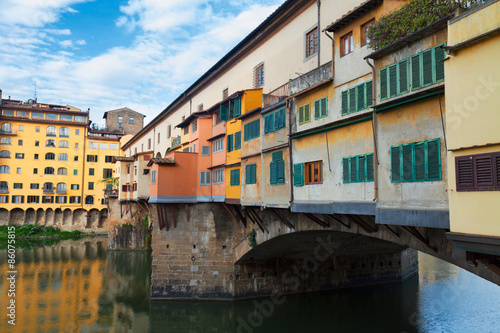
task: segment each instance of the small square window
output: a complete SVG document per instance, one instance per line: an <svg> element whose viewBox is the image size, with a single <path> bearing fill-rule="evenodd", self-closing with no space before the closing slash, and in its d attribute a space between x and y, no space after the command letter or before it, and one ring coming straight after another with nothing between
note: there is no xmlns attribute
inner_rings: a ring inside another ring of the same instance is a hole
<svg viewBox="0 0 500 333"><path fill-rule="evenodd" d="M75 129L75 135L79 135L80 134L80 130L79 129Z"/></svg>
<svg viewBox="0 0 500 333"><path fill-rule="evenodd" d="M361 48L369 43L370 43L370 39L367 36L367 32L369 27L370 27L375 23L375 19L371 19L371 20L367 22L361 26Z"/></svg>
<svg viewBox="0 0 500 333"><path fill-rule="evenodd" d="M264 64L261 64L256 67L255 66L254 77L254 83L255 87L260 87L264 85Z"/></svg>
<svg viewBox="0 0 500 333"><path fill-rule="evenodd" d="M90 168L89 171L89 175L92 176L94 175L94 168Z"/></svg>
<svg viewBox="0 0 500 333"><path fill-rule="evenodd" d="M36 168L33 169L33 174L38 174L38 169Z"/></svg>
<svg viewBox="0 0 500 333"><path fill-rule="evenodd" d="M79 149L79 143L75 143L75 149Z"/></svg>
<svg viewBox="0 0 500 333"><path fill-rule="evenodd" d="M40 132L40 126L36 126L36 132Z"/></svg>
<svg viewBox="0 0 500 333"><path fill-rule="evenodd" d="M17 168L17 174L21 174L21 168Z"/></svg>
<svg viewBox="0 0 500 333"><path fill-rule="evenodd" d="M24 125L19 125L19 131L24 131Z"/></svg>
<svg viewBox="0 0 500 333"><path fill-rule="evenodd" d="M34 154L34 159L37 160L39 159L39 154Z"/></svg>
<svg viewBox="0 0 500 333"><path fill-rule="evenodd" d="M322 183L322 161L318 161L316 162L306 163L305 166L305 184L318 184Z"/></svg>
<svg viewBox="0 0 500 333"><path fill-rule="evenodd" d="M94 188L94 183L92 182L88 182L88 190L93 190Z"/></svg>
<svg viewBox="0 0 500 333"><path fill-rule="evenodd" d="M74 156L74 161L78 161L78 156Z"/></svg>
<svg viewBox="0 0 500 333"><path fill-rule="evenodd" d="M344 56L352 52L353 52L353 38L352 31L341 37L340 47L341 49L341 56Z"/></svg>
<svg viewBox="0 0 500 333"><path fill-rule="evenodd" d="M306 42L305 40L306 46L306 50L305 48L306 54L306 58L307 58L317 53L319 49L319 43L318 28L316 27L306 34Z"/></svg>
<svg viewBox="0 0 500 333"><path fill-rule="evenodd" d="M133 117L129 117L129 124L134 124L134 118Z"/></svg>
<svg viewBox="0 0 500 333"><path fill-rule="evenodd" d="M227 98L228 98L228 88L227 88L223 90L222 97L223 100Z"/></svg>
<svg viewBox="0 0 500 333"><path fill-rule="evenodd" d="M23 145L23 140L18 140L18 145L21 146Z"/></svg>
<svg viewBox="0 0 500 333"><path fill-rule="evenodd" d="M39 146L39 141L35 141L35 146L39 147L37 146Z"/></svg>

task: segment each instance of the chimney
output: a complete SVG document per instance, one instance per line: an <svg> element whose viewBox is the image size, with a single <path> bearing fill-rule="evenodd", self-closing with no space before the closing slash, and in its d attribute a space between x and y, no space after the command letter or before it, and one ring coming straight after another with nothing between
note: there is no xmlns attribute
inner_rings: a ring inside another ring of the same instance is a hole
<svg viewBox="0 0 500 333"><path fill-rule="evenodd" d="M2 91L0 88L0 105L2 105Z"/></svg>

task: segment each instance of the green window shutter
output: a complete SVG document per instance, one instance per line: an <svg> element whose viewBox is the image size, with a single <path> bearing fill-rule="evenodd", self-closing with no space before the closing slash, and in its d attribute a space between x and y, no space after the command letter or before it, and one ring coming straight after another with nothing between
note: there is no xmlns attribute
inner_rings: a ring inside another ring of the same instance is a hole
<svg viewBox="0 0 500 333"><path fill-rule="evenodd" d="M245 168L245 184L251 184L251 176L250 172L251 168L251 165L246 165Z"/></svg>
<svg viewBox="0 0 500 333"><path fill-rule="evenodd" d="M272 132L276 129L275 122L276 117L276 113L271 113L269 116L269 132Z"/></svg>
<svg viewBox="0 0 500 333"><path fill-rule="evenodd" d="M273 185L277 184L277 162L271 162L270 165L270 184Z"/></svg>
<svg viewBox="0 0 500 333"><path fill-rule="evenodd" d="M81 203L81 196L78 196L78 203Z"/></svg>
<svg viewBox="0 0 500 333"><path fill-rule="evenodd" d="M421 87L421 83L420 58L420 54L416 55L411 57L411 81L412 89L417 89Z"/></svg>
<svg viewBox="0 0 500 333"><path fill-rule="evenodd" d="M370 82L367 82L365 86L366 86L366 107L371 107L373 104L373 92L372 81L368 81Z"/></svg>
<svg viewBox="0 0 500 333"><path fill-rule="evenodd" d="M36 196L36 203L40 203L39 202L40 197L38 196Z"/></svg>
<svg viewBox="0 0 500 333"><path fill-rule="evenodd" d="M234 134L234 149L237 150L241 149L241 131L239 131Z"/></svg>
<svg viewBox="0 0 500 333"><path fill-rule="evenodd" d="M65 196L64 199L64 203L67 203L67 196Z"/></svg>
<svg viewBox="0 0 500 333"><path fill-rule="evenodd" d="M95 159L94 162L98 162L98 155L94 155Z"/></svg>
<svg viewBox="0 0 500 333"><path fill-rule="evenodd" d="M443 46L438 46L434 48L435 68L435 76L436 82L440 81L444 79L444 64L443 60L444 60L446 56L445 51L442 47Z"/></svg>
<svg viewBox="0 0 500 333"><path fill-rule="evenodd" d="M396 96L398 93L398 89L397 74L397 65L393 65L389 67L389 96L392 97Z"/></svg>
<svg viewBox="0 0 500 333"><path fill-rule="evenodd" d="M350 160L350 182L356 182L358 181L357 172L357 157L351 157Z"/></svg>
<svg viewBox="0 0 500 333"><path fill-rule="evenodd" d="M359 156L358 159L358 180L362 182L366 181L366 160L365 156Z"/></svg>
<svg viewBox="0 0 500 333"><path fill-rule="evenodd" d="M403 180L406 181L412 181L413 179L413 160L412 155L413 149L413 144L409 144L407 145L403 145L402 148L402 152L403 174Z"/></svg>
<svg viewBox="0 0 500 333"><path fill-rule="evenodd" d="M255 121L256 133L255 138L260 136L260 118Z"/></svg>
<svg viewBox="0 0 500 333"><path fill-rule="evenodd" d="M90 155L87 155L87 162L91 161L90 160Z"/></svg>
<svg viewBox="0 0 500 333"><path fill-rule="evenodd" d="M233 150L233 134L229 135L228 134L227 141L227 151L230 152Z"/></svg>
<svg viewBox="0 0 500 333"><path fill-rule="evenodd" d="M268 115L264 117L264 133L266 134L270 132L270 115Z"/></svg>
<svg viewBox="0 0 500 333"><path fill-rule="evenodd" d="M220 120L226 121L227 119L228 121L228 105L224 104L220 106Z"/></svg>
<svg viewBox="0 0 500 333"><path fill-rule="evenodd" d="M366 181L374 181L374 154L369 154L367 155L366 156Z"/></svg>
<svg viewBox="0 0 500 333"><path fill-rule="evenodd" d="M283 108L276 112L275 119L275 129L280 129L285 127L285 109Z"/></svg>
<svg viewBox="0 0 500 333"><path fill-rule="evenodd" d="M425 142L420 142L422 143L416 143L414 147L415 161L414 166L415 164L415 180L419 181L420 180L421 181L426 179L426 175L425 146Z"/></svg>
<svg viewBox="0 0 500 333"><path fill-rule="evenodd" d="M235 179L236 183L235 185L239 186L240 184L240 169L233 170L235 171Z"/></svg>
<svg viewBox="0 0 500 333"><path fill-rule="evenodd" d="M49 197L51 198L51 203L54 203L54 196Z"/></svg>
<svg viewBox="0 0 500 333"><path fill-rule="evenodd" d="M353 88L349 89L349 112L355 112L356 110L356 88Z"/></svg>
<svg viewBox="0 0 500 333"><path fill-rule="evenodd" d="M272 153L272 161L275 162L279 161L283 159L282 154L284 152L280 151L277 151Z"/></svg>
<svg viewBox="0 0 500 333"><path fill-rule="evenodd" d="M281 160L277 162L277 183L280 184L284 184L285 182L285 164L284 160Z"/></svg>
<svg viewBox="0 0 500 333"><path fill-rule="evenodd" d="M388 97L387 92L387 68L382 68L379 73L380 87L380 99L385 99Z"/></svg>
<svg viewBox="0 0 500 333"><path fill-rule="evenodd" d="M321 117L323 117L327 116L328 112L327 107L327 97L321 99L320 103L321 109Z"/></svg>
<svg viewBox="0 0 500 333"><path fill-rule="evenodd" d="M394 182L400 182L401 180L401 166L400 151L400 147L398 146L393 146L395 147L391 147L391 181Z"/></svg>
<svg viewBox="0 0 500 333"><path fill-rule="evenodd" d="M304 122L304 106L300 106L299 109L299 124L305 123Z"/></svg>
<svg viewBox="0 0 500 333"><path fill-rule="evenodd" d="M423 81L423 85L433 84L433 74L432 57L433 59L432 53L432 49L430 50L424 51L422 54L422 63Z"/></svg>
<svg viewBox="0 0 500 333"><path fill-rule="evenodd" d="M365 109L365 84L361 84L356 87L357 91L357 110L359 111Z"/></svg>
<svg viewBox="0 0 500 333"><path fill-rule="evenodd" d="M295 164L294 165L293 171L294 173L293 178L294 186L303 186L304 182L304 177L303 173L304 171L304 167L303 163L297 163Z"/></svg>
<svg viewBox="0 0 500 333"><path fill-rule="evenodd" d="M403 93L408 91L408 61L409 60L405 59L398 64L399 68L399 94Z"/></svg>
<svg viewBox="0 0 500 333"><path fill-rule="evenodd" d="M249 124L245 124L244 127L244 141L248 141L249 139L249 134L250 122Z"/></svg>
<svg viewBox="0 0 500 333"><path fill-rule="evenodd" d="M9 196L7 195L5 196L6 200L6 203L9 203Z"/></svg>
<svg viewBox="0 0 500 333"><path fill-rule="evenodd" d="M346 90L347 91L342 91L341 96L341 111L342 115L344 115L348 114L348 91Z"/></svg>
<svg viewBox="0 0 500 333"><path fill-rule="evenodd" d="M320 105L320 100L316 100L314 103L314 113L315 119L321 118L320 117L320 112L321 114Z"/></svg>
<svg viewBox="0 0 500 333"><path fill-rule="evenodd" d="M21 196L21 203L24 203L24 196Z"/></svg>
<svg viewBox="0 0 500 333"><path fill-rule="evenodd" d="M16 196L12 195L12 203L15 203L15 197Z"/></svg>
<svg viewBox="0 0 500 333"><path fill-rule="evenodd" d="M349 183L350 178L349 173L349 158L343 158L343 182L345 183Z"/></svg>
<svg viewBox="0 0 500 333"><path fill-rule="evenodd" d="M234 100L234 117L241 115L241 99L239 98Z"/></svg>
<svg viewBox="0 0 500 333"><path fill-rule="evenodd" d="M441 180L441 167L440 144L440 139L436 139L427 142L428 162L428 171L427 180Z"/></svg>
<svg viewBox="0 0 500 333"><path fill-rule="evenodd" d="M304 106L304 122L309 122L310 120L310 104L308 104Z"/></svg>

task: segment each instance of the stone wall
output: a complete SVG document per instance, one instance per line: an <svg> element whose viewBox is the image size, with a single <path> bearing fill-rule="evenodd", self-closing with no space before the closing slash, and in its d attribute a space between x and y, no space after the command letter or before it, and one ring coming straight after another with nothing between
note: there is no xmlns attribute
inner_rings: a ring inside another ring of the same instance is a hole
<svg viewBox="0 0 500 333"><path fill-rule="evenodd" d="M125 134L134 134L139 132L143 127L143 122L144 116L137 112L127 108L123 108L117 110L109 111L107 112L106 125L110 131L115 131L119 130L118 117L121 116L123 120L122 125ZM129 118L134 118L134 124L129 124Z"/></svg>

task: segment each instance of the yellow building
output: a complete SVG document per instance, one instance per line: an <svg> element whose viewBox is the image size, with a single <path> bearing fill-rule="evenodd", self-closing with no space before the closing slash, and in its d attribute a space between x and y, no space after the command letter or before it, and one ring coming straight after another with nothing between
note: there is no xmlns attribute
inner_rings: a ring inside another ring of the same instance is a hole
<svg viewBox="0 0 500 333"><path fill-rule="evenodd" d="M449 59L445 61L446 87L446 102L447 114L446 118L449 182L450 232L447 237L453 242L454 256L471 261L485 255L500 255L500 226L499 222L500 208L500 135L499 127L500 115L497 108L500 103L500 67L498 63L500 52L500 0L485 3L449 21L448 28L448 47Z"/></svg>
<svg viewBox="0 0 500 333"><path fill-rule="evenodd" d="M38 103L32 100L25 102L14 100L2 100L0 95L1 106L0 125L0 224L15 223L21 224L37 222L48 225L55 225L64 229L74 229L102 227L102 219L107 216L108 209L104 194L106 184L98 182L106 176L113 176L112 156L119 155L119 137L123 133L106 133L92 130L87 138L89 118L89 112L83 112L75 107Z"/></svg>

